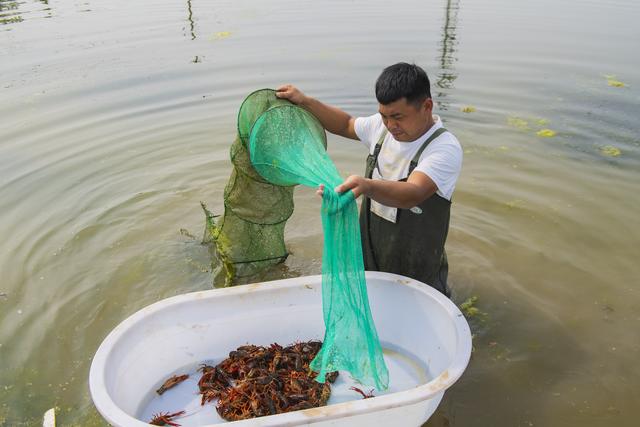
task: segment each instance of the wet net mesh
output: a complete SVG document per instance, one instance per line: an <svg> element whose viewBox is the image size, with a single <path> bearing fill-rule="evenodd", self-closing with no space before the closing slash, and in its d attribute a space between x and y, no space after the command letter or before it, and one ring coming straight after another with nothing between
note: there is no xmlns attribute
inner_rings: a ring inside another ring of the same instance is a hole
<svg viewBox="0 0 640 427"><path fill-rule="evenodd" d="M212 244L214 259L212 264L214 273L214 284L228 286L248 281L259 273L284 261L288 255L284 240L284 230L286 222L293 212L293 186L283 186L270 183L260 176L251 165L248 150L249 134L254 123L259 116L270 108L285 105L292 105L289 101L276 98L273 90L265 89L251 93L244 101L239 110L237 122L237 135L231 147L230 152L233 168L224 192L224 212L222 216L215 216L203 205L206 217L204 241ZM321 125L316 121L309 129L326 147L326 135Z"/></svg>
<svg viewBox="0 0 640 427"><path fill-rule="evenodd" d="M218 282L223 279L226 285L237 284L239 279L250 277L285 260L287 252L284 242L284 226L293 212L293 188L300 183L314 188L321 184L325 185L321 211L324 234L324 244L322 266L322 291L325 334L323 346L310 365L313 370L319 373L317 380L323 382L327 373L340 370L348 371L359 382L382 390L388 387L388 373L369 307L365 279L356 203L351 192L340 195L331 190L343 181L326 151L326 135L322 126L312 114L288 101L276 98L273 90L263 89L250 94L242 104L238 116L238 134L231 148L232 172L224 193L224 215L216 218L203 205L207 219L205 238L215 249L214 276Z"/></svg>
<svg viewBox="0 0 640 427"><path fill-rule="evenodd" d="M319 138L316 131L317 119L307 111L292 104L272 106L257 118L250 132L249 141L250 159L256 171L269 182L286 187L301 184L315 188L321 184L325 186L321 209L324 237L322 268L322 294L325 335L322 348L310 365L311 369L319 373L317 380L324 381L326 373L339 370L346 370L361 383L385 390L388 385L388 373L369 307L365 278L357 206L352 192L337 194L332 190L343 181L326 151L324 141Z"/></svg>

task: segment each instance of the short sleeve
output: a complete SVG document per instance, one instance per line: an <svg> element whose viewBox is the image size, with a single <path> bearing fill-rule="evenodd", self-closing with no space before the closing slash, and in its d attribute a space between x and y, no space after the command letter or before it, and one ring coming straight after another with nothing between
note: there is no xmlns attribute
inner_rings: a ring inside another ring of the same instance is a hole
<svg viewBox="0 0 640 427"><path fill-rule="evenodd" d="M430 177L438 187L438 192L445 198L450 200L454 190L462 165L462 158L463 156L461 147L457 140L453 140L431 147L432 149L425 152L421 158L415 170L423 173Z"/></svg>
<svg viewBox="0 0 640 427"><path fill-rule="evenodd" d="M380 135L381 126L383 126L380 114L376 114L366 117L359 117L355 119L354 126L355 133L360 141L370 150L372 146L376 143Z"/></svg>

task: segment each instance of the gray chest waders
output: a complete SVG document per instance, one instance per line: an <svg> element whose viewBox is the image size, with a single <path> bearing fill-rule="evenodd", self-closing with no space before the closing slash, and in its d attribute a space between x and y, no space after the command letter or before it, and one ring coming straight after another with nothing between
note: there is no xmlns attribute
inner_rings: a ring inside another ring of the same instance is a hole
<svg viewBox="0 0 640 427"><path fill-rule="evenodd" d="M396 224L386 220L371 212L371 200L365 196L360 214L360 223L365 269L400 274L426 283L449 297L451 292L447 284L448 264L444 248L449 226L451 202L437 194L433 195L418 205L418 209L397 209ZM367 158L365 177L371 178L378 161L378 157L387 132L386 128L373 151ZM408 177L416 167L422 153L429 143L446 131L443 127L435 131L422 145L410 163ZM407 181L406 177L399 181Z"/></svg>

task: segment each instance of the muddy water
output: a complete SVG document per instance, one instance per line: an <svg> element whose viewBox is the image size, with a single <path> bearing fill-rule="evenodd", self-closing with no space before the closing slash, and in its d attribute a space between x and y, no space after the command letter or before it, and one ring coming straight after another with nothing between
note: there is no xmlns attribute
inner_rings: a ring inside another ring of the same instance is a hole
<svg viewBox="0 0 640 427"><path fill-rule="evenodd" d="M640 397L640 288L637 261L640 213L640 108L639 3L632 0L537 2L499 0L419 2L352 1L348 2L152 1L130 2L0 0L0 230L3 240L0 261L0 425L37 425L45 409L58 406L60 425L103 425L90 400L87 383L91 357L106 334L129 314L161 298L211 287L208 252L199 242L204 219L198 203L202 200L218 213L222 208L222 190L231 169L227 150L235 134L235 113L246 93L290 81L314 96L359 116L376 112L372 84L383 67L396 61L415 61L430 72L438 113L465 146L464 167L455 194L448 246L455 302L477 295L479 313L471 319L475 350L467 372L449 392L429 425L486 426L636 426L636 407ZM296 210L287 227L287 241L293 255L272 277L318 274L322 247L318 200L309 188L296 191ZM363 172L365 152L361 146L330 136L330 152L343 175Z"/></svg>

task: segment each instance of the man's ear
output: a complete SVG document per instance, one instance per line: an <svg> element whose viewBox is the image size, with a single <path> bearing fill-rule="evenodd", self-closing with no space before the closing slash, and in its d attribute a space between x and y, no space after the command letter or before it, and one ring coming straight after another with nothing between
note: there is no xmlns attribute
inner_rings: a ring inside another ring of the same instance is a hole
<svg viewBox="0 0 640 427"><path fill-rule="evenodd" d="M433 102L432 98L426 98L425 101L425 109L430 112L433 110Z"/></svg>
<svg viewBox="0 0 640 427"><path fill-rule="evenodd" d="M432 98L427 98L423 101L422 106L425 110L427 113L431 113L433 109L433 102Z"/></svg>

